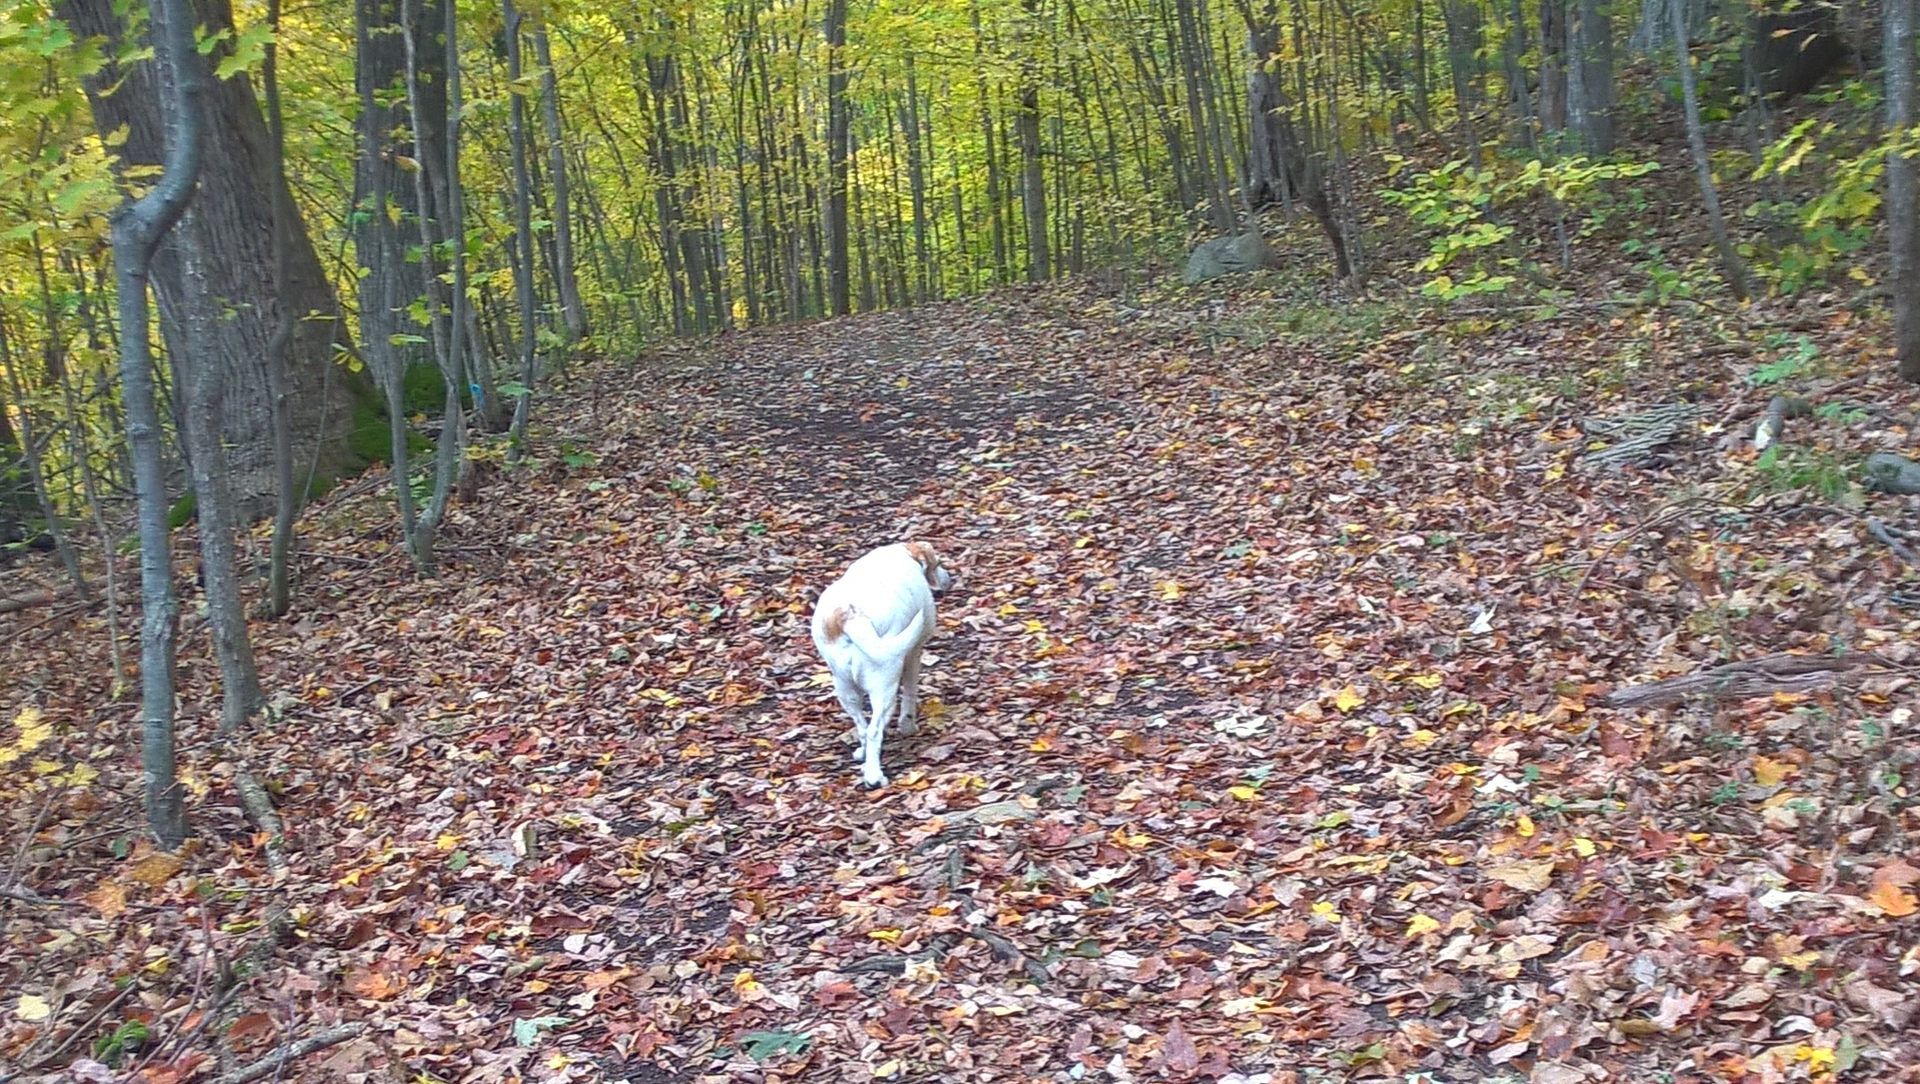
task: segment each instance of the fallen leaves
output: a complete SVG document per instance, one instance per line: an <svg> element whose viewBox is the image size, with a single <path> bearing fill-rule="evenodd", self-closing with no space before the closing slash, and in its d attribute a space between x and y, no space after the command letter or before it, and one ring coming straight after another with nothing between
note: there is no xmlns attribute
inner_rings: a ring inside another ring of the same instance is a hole
<svg viewBox="0 0 1920 1084"><path fill-rule="evenodd" d="M1557 1084L1643 1079L1692 1057L1696 1075L1795 1081L1916 1053L1900 1011L1920 999L1920 947L1908 945L1917 875L1897 856L1916 825L1883 776L1912 686L1896 675L1796 698L1723 704L1713 718L1602 707L1600 692L1647 675L1693 672L1732 644L1822 652L1835 617L1815 603L1871 567L1852 532L1830 543L1791 516L1744 535L1713 511L1642 530L1672 478L1562 473L1574 414L1619 391L1540 391L1612 360L1591 345L1657 342L1631 384L1672 379L1689 328L1559 320L1458 341L1442 320L1401 329L1398 349L1463 353L1409 375L1371 353L1303 368L1284 345L1199 365L1199 311L1162 299L1168 319L1115 329L1049 308L1044 293L729 338L649 367L644 398L614 389L563 422L600 465L518 475L448 521L448 573L425 583L370 545L391 513L367 496L322 505L304 537L317 590L300 618L255 626L294 741L255 748L300 847L284 886L260 867L257 840L224 807L225 767L188 740L207 845L167 867L134 844L81 843L103 811L64 812L34 843L83 855L67 882L36 881L66 925L8 915L36 951L76 976L111 943L120 970L58 992L61 1019L98 1009L130 978L155 1012L185 1014L196 972L259 941L266 904L286 891L300 925L274 972L240 990L238 1042L277 1042L283 989L305 1018L375 1015L411 1069L440 1079L593 1078L600 1065L676 1079L1183 1079L1507 1077ZM950 543L960 577L929 650L921 733L886 741L894 786L868 795L850 770L841 717L804 631L812 592L852 554L901 530ZM1867 574L1844 614L1861 647L1898 653L1903 620ZM38 715L33 760L76 760L74 694ZM98 757L107 800L139 793L126 759ZM215 675L185 659L183 698L203 708Z"/></svg>

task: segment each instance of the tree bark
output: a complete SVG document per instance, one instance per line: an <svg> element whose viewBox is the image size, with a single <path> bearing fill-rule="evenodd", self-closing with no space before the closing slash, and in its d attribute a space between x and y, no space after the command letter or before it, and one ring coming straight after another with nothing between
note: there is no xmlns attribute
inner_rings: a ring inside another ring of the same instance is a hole
<svg viewBox="0 0 1920 1084"><path fill-rule="evenodd" d="M222 166L201 176L196 201L201 211L186 228L196 231L202 250L213 254L205 284L191 284L166 266L177 257L168 245L153 255L154 288L164 332L173 339L186 315L187 289L203 289L241 317L218 322L210 348L228 391L223 403L222 438L230 451L231 483L240 511L251 520L272 510L277 487L273 456L271 393L259 362L267 355L273 322L260 317L288 305L298 320L289 352L289 393L298 459L312 459L323 477L334 478L364 465L349 443L357 408L365 410L372 387L368 378L335 365L336 344L343 342L337 303L282 175L271 170L269 134L248 79L209 81L204 91L206 156ZM57 0L56 11L78 35L105 38L107 63L86 84L98 131L128 133L116 152L123 167L160 165L172 117L161 63L118 60L131 52L114 0ZM291 224L289 274L278 286L273 275L271 215L276 202L284 203ZM234 26L227 0L195 0L182 17L214 33ZM223 56L224 44L208 59L193 53L189 60L204 80L209 62Z"/></svg>

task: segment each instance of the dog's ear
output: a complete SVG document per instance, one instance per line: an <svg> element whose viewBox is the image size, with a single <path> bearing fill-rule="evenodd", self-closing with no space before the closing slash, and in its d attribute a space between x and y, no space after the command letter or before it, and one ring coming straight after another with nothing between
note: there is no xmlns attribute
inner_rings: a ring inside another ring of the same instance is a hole
<svg viewBox="0 0 1920 1084"><path fill-rule="evenodd" d="M939 560L930 544L922 541L905 542L905 547L910 556L922 567L923 573L930 583L934 581L939 565Z"/></svg>

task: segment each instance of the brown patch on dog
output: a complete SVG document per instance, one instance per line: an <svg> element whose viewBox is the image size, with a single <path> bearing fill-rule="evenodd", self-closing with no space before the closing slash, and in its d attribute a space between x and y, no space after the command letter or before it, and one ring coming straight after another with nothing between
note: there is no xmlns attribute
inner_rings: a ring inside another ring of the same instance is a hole
<svg viewBox="0 0 1920 1084"><path fill-rule="evenodd" d="M823 625L824 632L829 640L836 641L843 636L846 623L850 619L851 613L848 607L843 606L835 609L826 615Z"/></svg>
<svg viewBox="0 0 1920 1084"><path fill-rule="evenodd" d="M935 566L937 559L930 544L920 541L912 541L904 544L906 550L912 557L926 569L930 571Z"/></svg>

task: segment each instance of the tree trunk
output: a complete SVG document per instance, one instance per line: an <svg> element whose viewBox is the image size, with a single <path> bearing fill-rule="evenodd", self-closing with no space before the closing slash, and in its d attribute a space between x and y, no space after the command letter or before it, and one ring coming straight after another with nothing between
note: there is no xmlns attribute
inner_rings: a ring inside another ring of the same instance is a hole
<svg viewBox="0 0 1920 1084"><path fill-rule="evenodd" d="M220 318L214 296L193 296L192 284L209 281L212 255L199 248L205 234L190 227L197 210L189 208L182 220L184 228L174 244L177 257L168 270L187 276L180 293L187 298L188 312L176 338L175 368L184 378L184 435L194 494L202 583L215 658L221 673L222 711L218 731L222 737L234 736L265 703L251 647L236 569L236 554L233 537L234 511L227 483L228 451L221 439L219 424L225 390L221 368L209 362L216 354L202 345L215 339Z"/></svg>
<svg viewBox="0 0 1920 1084"><path fill-rule="evenodd" d="M1744 300L1750 295L1744 264L1733 246L1713 178L1710 158L1704 135L1698 100L1695 74L1692 65L1685 19L1685 0L1667 0L1675 41L1674 45L1682 88L1686 131L1704 204L1707 210L1712 237L1730 287L1738 299Z"/></svg>
<svg viewBox="0 0 1920 1084"><path fill-rule="evenodd" d="M292 563L296 519L307 495L295 482L293 439L289 405L289 349L296 330L296 317L290 306L278 304L263 363L266 368L272 413L274 466L276 481L275 517L271 539L265 612L272 617L284 616L290 608ZM278 38L282 0L268 0L267 23L273 35L266 44L263 67L263 87L266 99L270 146L269 157L271 174L284 176L285 125L278 78ZM290 204L276 200L272 216L273 280L277 287L291 280L293 223Z"/></svg>
<svg viewBox="0 0 1920 1084"><path fill-rule="evenodd" d="M142 587L142 763L148 823L162 847L171 850L181 845L187 834L183 797L175 775L174 731L176 599L174 590L160 413L154 392L147 289L152 261L161 242L175 226L195 191L209 134L206 72L194 54L192 13L186 0L151 0L149 30L155 55L146 79L153 146L166 148L161 176L139 199L123 204L113 215L111 228L120 324L120 367L128 439L135 473Z"/></svg>
<svg viewBox="0 0 1920 1084"><path fill-rule="evenodd" d="M827 51L828 77L828 190L825 210L830 304L833 315L846 315L851 309L851 289L848 256L848 190L850 126L845 49L847 0L828 0L823 29Z"/></svg>
<svg viewBox="0 0 1920 1084"><path fill-rule="evenodd" d="M1887 0L1884 9L1885 90L1888 126L1895 140L1886 165L1886 202L1892 266L1891 284L1895 344L1900 378L1920 384L1920 210L1914 159L1906 156L1913 144L1911 130L1916 121L1915 34L1917 0Z"/></svg>
<svg viewBox="0 0 1920 1084"><path fill-rule="evenodd" d="M230 452L231 483L239 509L248 519L264 515L275 505L272 391L261 374L274 324L263 316L286 304L299 317L288 355L289 399L297 456L329 480L358 469L363 463L348 441L360 414L370 406L370 378L335 365L336 344L344 341L336 300L282 175L271 170L269 134L248 79L236 78L209 83L204 90L206 157L221 166L200 176L193 224L203 251L213 254L203 288L241 318L220 320L209 345L227 390L223 405L222 438ZM120 61L132 51L114 0L58 0L56 11L78 35L105 37L107 63L86 84L99 132L127 131L117 153L124 167L160 165L171 117L160 63ZM174 336L185 315L187 280L165 266L176 258L168 247L154 255L155 289L163 331ZM274 280L271 219L276 201L285 205L292 249L286 281ZM197 0L182 17L212 32L231 31L233 23L227 0ZM195 54L190 63L203 70L231 49L223 43L206 59Z"/></svg>
<svg viewBox="0 0 1920 1084"><path fill-rule="evenodd" d="M1025 14L1023 52L1016 129L1022 160L1021 196L1028 244L1028 281L1044 282L1051 273L1052 264L1047 225L1047 200L1041 150L1038 73L1036 58L1042 0L1022 0Z"/></svg>

